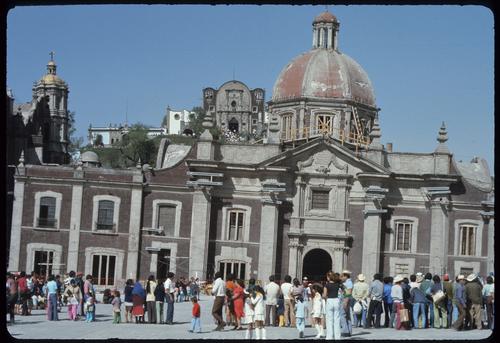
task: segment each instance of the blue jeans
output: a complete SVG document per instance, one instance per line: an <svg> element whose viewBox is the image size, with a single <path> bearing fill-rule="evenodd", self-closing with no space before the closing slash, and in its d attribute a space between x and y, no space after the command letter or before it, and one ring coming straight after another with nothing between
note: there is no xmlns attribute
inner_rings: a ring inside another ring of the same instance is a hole
<svg viewBox="0 0 500 343"><path fill-rule="evenodd" d="M50 293L49 296L49 320L58 320L58 313L57 304L58 306L57 294L53 293Z"/></svg>
<svg viewBox="0 0 500 343"><path fill-rule="evenodd" d="M354 327L364 327L366 324L366 320L367 310L364 306L362 309L361 316L361 322L359 319L360 314L354 314Z"/></svg>
<svg viewBox="0 0 500 343"><path fill-rule="evenodd" d="M340 316L342 333L349 334L353 333L352 332L352 324L350 315L351 313L351 302L352 298L348 298L348 302L347 307L348 308L344 309L344 302L347 300L343 299L341 301Z"/></svg>
<svg viewBox="0 0 500 343"><path fill-rule="evenodd" d="M192 332L196 332L201 333L201 322L200 317L193 317L191 323L191 330Z"/></svg>
<svg viewBox="0 0 500 343"><path fill-rule="evenodd" d="M430 313L429 318L430 316L429 323L430 327L433 327L434 325L434 307L433 303L430 303L429 306L429 311Z"/></svg>
<svg viewBox="0 0 500 343"><path fill-rule="evenodd" d="M168 295L166 295L167 308L167 313L165 317L167 323L171 323L173 322L174 308L174 294L170 294L170 296Z"/></svg>
<svg viewBox="0 0 500 343"><path fill-rule="evenodd" d="M326 301L326 339L329 340L333 339L340 340L341 336L341 331L340 323L341 319L340 310L342 306L341 302L339 298L328 298Z"/></svg>
<svg viewBox="0 0 500 343"><path fill-rule="evenodd" d="M413 314L414 328L419 328L419 322L418 320L420 315L422 319L422 328L425 328L426 326L425 306L425 303L414 303L413 306Z"/></svg>
<svg viewBox="0 0 500 343"><path fill-rule="evenodd" d="M299 332L304 332L305 328L305 318L297 318L296 316L296 327Z"/></svg>
<svg viewBox="0 0 500 343"><path fill-rule="evenodd" d="M453 305L452 314L452 323L456 322L458 319L459 314L458 305L457 307L454 303Z"/></svg>

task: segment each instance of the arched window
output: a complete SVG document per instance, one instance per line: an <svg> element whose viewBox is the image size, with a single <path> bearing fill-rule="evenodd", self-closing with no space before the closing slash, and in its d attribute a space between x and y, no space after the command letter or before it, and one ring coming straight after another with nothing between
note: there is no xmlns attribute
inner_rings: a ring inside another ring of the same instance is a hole
<svg viewBox="0 0 500 343"><path fill-rule="evenodd" d="M231 132L238 133L239 131L239 124L237 119L233 117L229 122L228 125L228 127Z"/></svg>

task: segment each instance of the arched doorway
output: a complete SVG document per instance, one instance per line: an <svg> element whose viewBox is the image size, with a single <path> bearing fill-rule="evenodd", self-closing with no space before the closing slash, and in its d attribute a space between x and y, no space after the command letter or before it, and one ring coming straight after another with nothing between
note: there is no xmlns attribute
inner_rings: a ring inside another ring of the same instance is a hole
<svg viewBox="0 0 500 343"><path fill-rule="evenodd" d="M228 127L231 132L239 133L239 124L236 118L233 117L229 122Z"/></svg>
<svg viewBox="0 0 500 343"><path fill-rule="evenodd" d="M329 253L322 249L313 249L308 252L304 257L303 262L302 277L307 276L310 281L321 281L326 280L326 273L332 269L332 261L331 257Z"/></svg>

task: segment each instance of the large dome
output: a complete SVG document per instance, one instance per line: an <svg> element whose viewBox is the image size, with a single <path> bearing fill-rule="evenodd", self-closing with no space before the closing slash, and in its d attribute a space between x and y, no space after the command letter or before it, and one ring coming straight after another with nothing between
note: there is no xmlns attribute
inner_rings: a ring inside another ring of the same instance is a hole
<svg viewBox="0 0 500 343"><path fill-rule="evenodd" d="M294 59L282 70L277 79L274 86L273 91L272 101L277 102L300 98L321 98L351 100L374 107L376 107L375 102L375 98L372 86L367 74L359 64L348 56L333 49L314 49L300 55Z"/></svg>

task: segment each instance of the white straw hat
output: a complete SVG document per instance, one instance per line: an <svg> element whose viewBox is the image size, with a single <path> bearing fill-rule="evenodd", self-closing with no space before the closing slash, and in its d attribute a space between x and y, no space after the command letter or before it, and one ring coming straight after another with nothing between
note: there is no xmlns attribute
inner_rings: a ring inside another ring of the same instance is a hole
<svg viewBox="0 0 500 343"><path fill-rule="evenodd" d="M472 282L470 281L474 281L477 277L477 275L473 273L471 273L471 274L467 276L467 281Z"/></svg>
<svg viewBox="0 0 500 343"><path fill-rule="evenodd" d="M363 274L359 274L357 278L359 281L365 281L365 276Z"/></svg>
<svg viewBox="0 0 500 343"><path fill-rule="evenodd" d="M402 277L404 276L398 275L394 278L393 282L396 283L403 281L404 278Z"/></svg>

